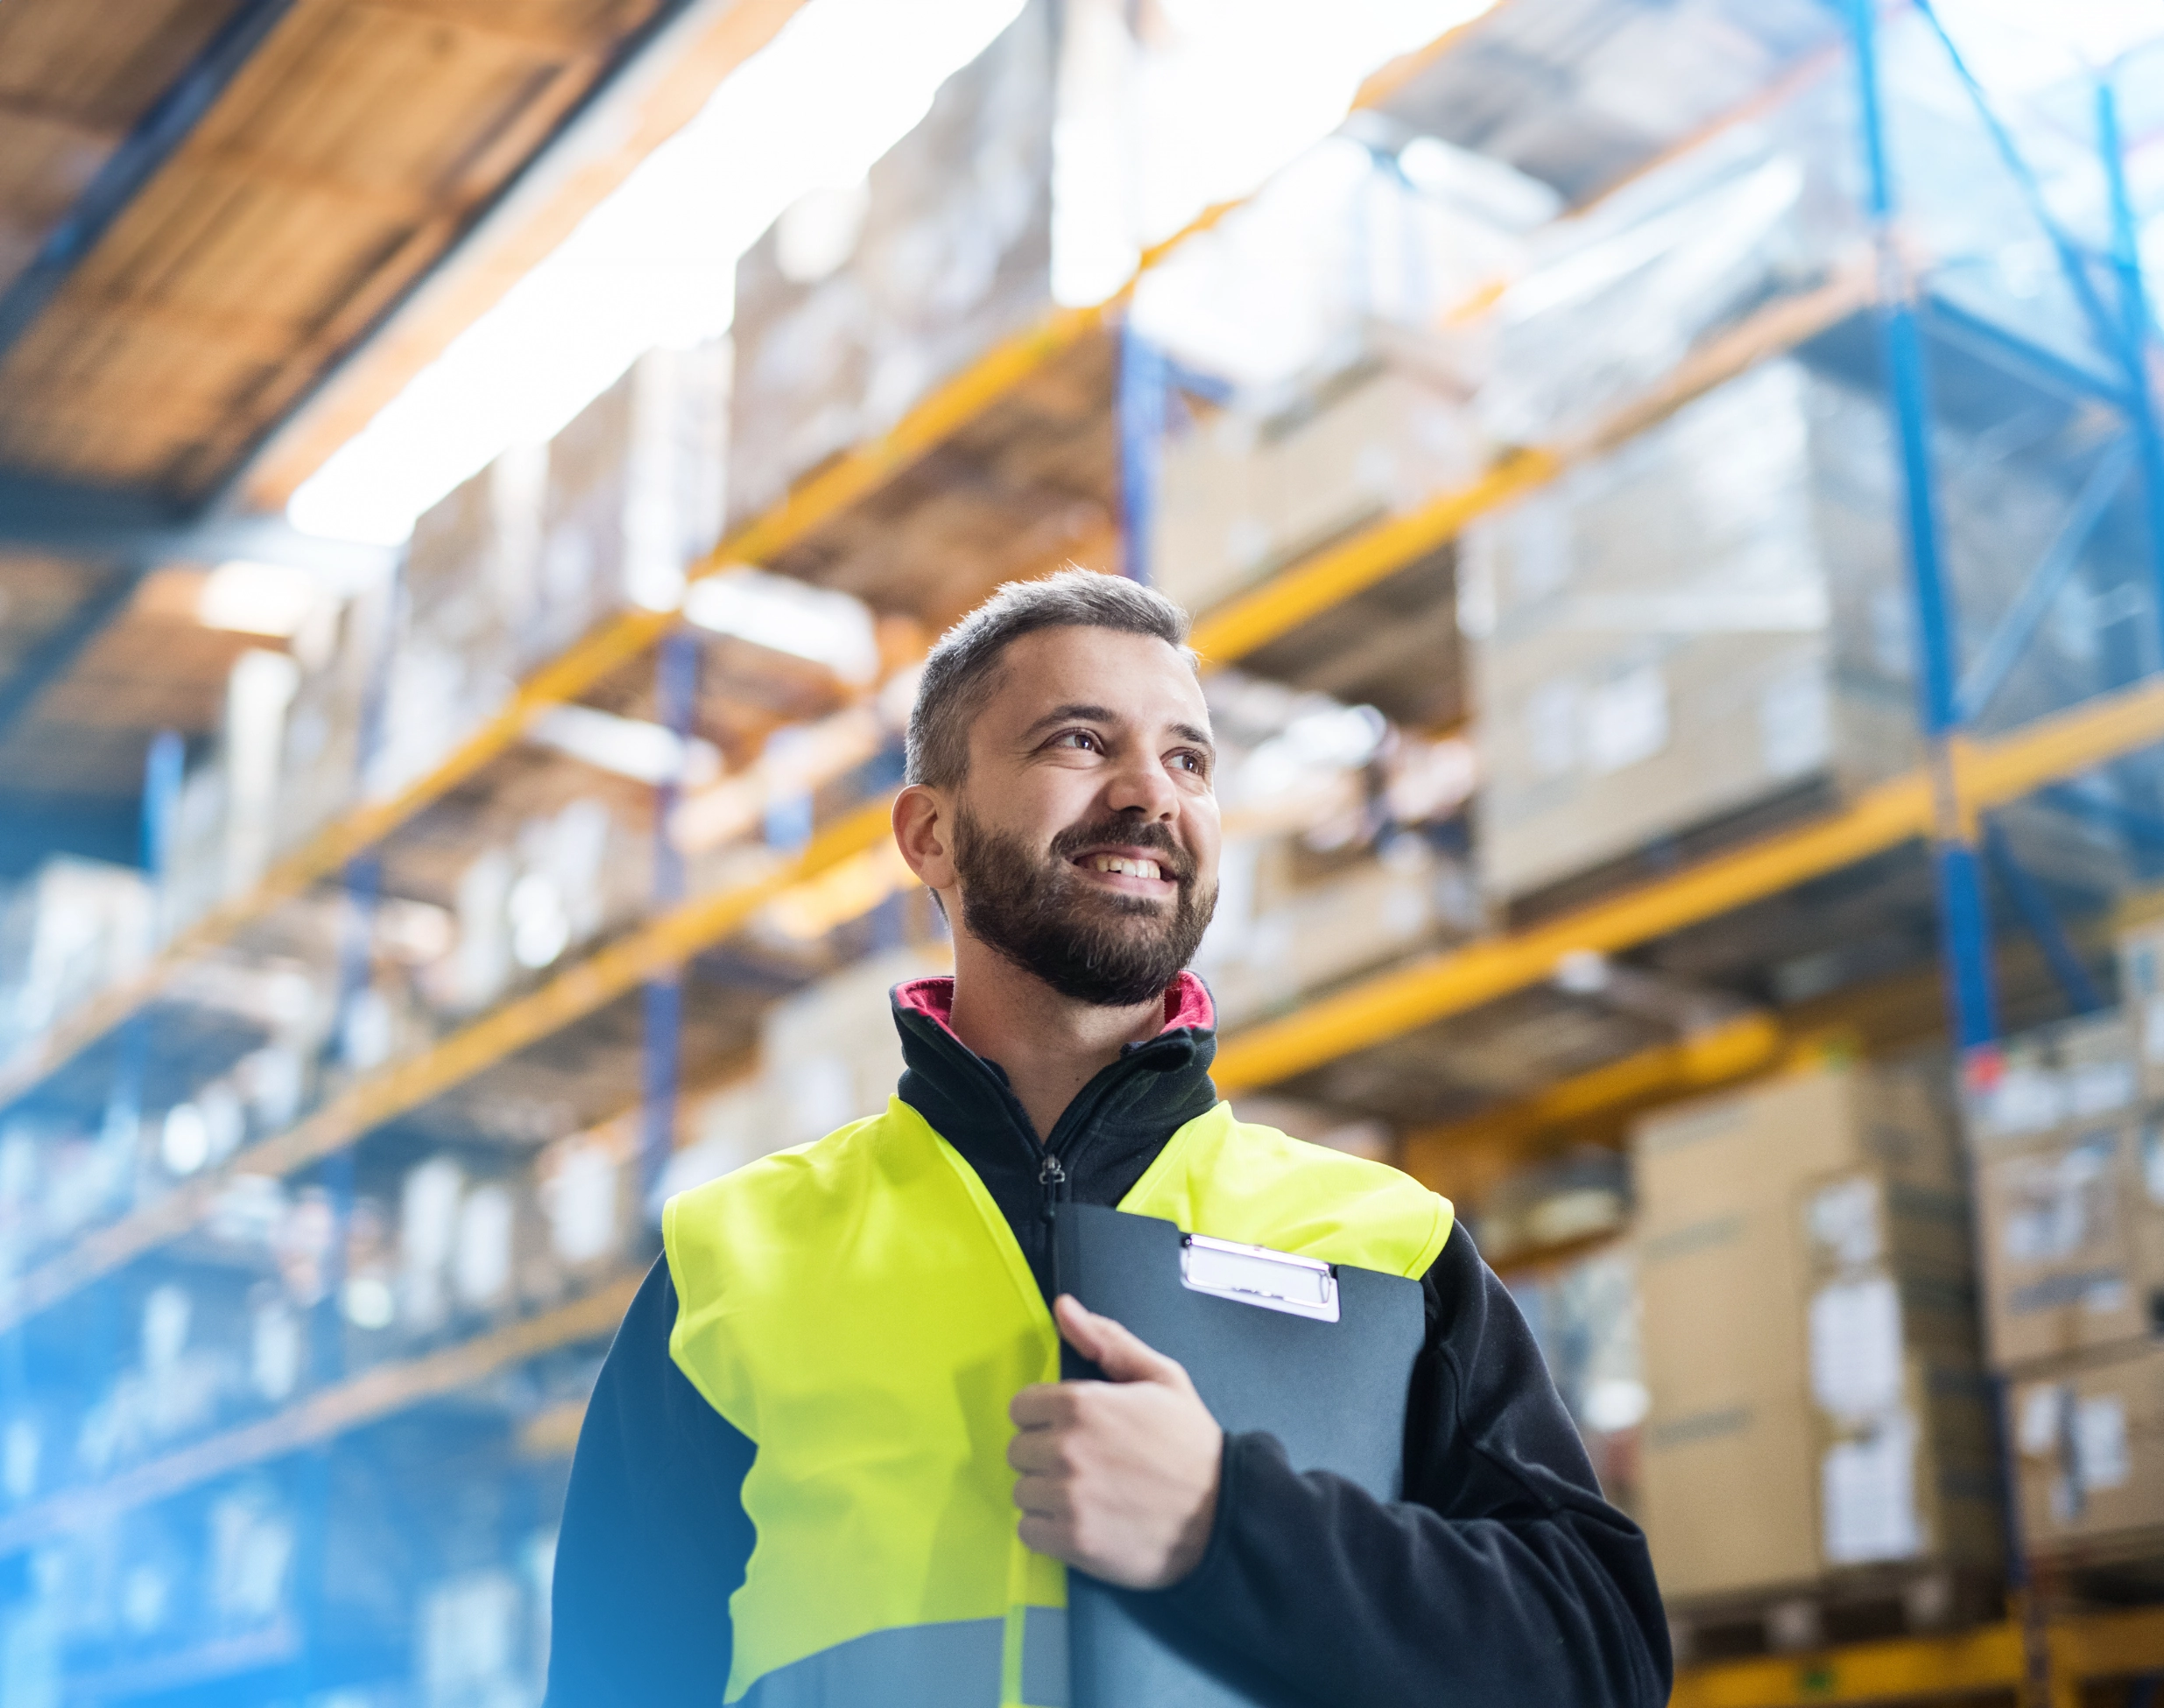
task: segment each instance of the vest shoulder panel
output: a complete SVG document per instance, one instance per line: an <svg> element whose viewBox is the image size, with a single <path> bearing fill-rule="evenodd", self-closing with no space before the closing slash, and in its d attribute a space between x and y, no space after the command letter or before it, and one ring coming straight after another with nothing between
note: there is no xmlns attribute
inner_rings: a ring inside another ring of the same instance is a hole
<svg viewBox="0 0 2164 1708"><path fill-rule="evenodd" d="M1121 1210L1171 1219L1184 1231L1417 1279L1426 1272L1447 1242L1454 1218L1449 1202L1389 1165L1299 1140L1272 1127L1239 1121L1223 1101L1176 1133L1120 1205Z"/></svg>

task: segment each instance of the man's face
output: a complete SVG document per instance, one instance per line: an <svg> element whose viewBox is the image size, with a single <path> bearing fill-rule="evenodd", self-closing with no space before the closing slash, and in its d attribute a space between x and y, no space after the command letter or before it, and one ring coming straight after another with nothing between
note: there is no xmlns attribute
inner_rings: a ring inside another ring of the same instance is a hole
<svg viewBox="0 0 2164 1708"><path fill-rule="evenodd" d="M1070 999L1106 1006L1135 1006L1160 994L1192 956L1216 905L1221 835L1207 707L1191 667L1174 648L1156 639L1089 627L1057 627L1023 637L1006 650L996 693L971 727L969 771L955 794L953 854L964 930Z"/></svg>

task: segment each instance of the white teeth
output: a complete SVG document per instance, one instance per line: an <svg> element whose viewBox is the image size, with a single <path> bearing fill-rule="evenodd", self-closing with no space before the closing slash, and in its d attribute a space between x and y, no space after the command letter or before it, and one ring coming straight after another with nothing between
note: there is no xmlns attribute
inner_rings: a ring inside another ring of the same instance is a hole
<svg viewBox="0 0 2164 1708"><path fill-rule="evenodd" d="M1090 857L1089 862L1091 868L1101 872L1130 875L1153 879L1160 877L1160 870L1154 861L1100 854Z"/></svg>

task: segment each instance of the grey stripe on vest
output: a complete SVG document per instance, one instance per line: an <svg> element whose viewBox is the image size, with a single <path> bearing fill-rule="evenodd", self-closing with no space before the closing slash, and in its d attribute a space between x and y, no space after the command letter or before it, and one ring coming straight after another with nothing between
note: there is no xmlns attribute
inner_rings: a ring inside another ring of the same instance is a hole
<svg viewBox="0 0 2164 1708"><path fill-rule="evenodd" d="M875 1632L814 1654L761 1677L742 1699L741 1708L998 1708L1005 1621L993 1619L897 1627ZM1022 1695L1031 1708L1067 1708L1070 1698L1066 1611L1033 1607L1025 1610Z"/></svg>

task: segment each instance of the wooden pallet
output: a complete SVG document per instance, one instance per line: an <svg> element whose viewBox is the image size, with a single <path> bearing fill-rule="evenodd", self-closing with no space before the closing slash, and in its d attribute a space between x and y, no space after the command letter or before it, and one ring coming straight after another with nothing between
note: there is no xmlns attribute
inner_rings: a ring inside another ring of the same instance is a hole
<svg viewBox="0 0 2164 1708"><path fill-rule="evenodd" d="M1814 1582L1734 1597L1672 1605L1668 1612L1678 1665L1707 1663L1766 1655L1798 1655L1870 1641L1955 1632L1984 1625L2005 1616L2005 1589L1996 1570L1932 1562L1857 1569Z"/></svg>

